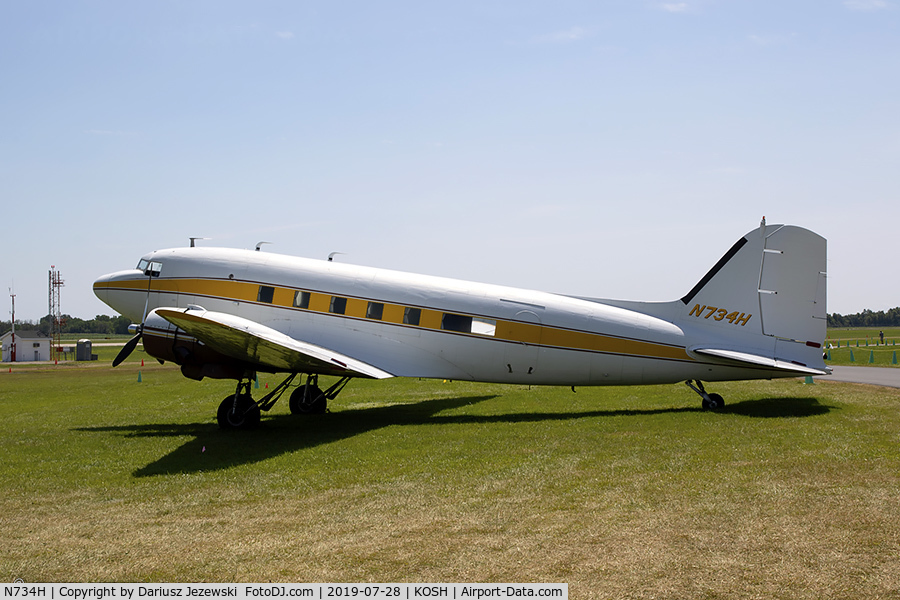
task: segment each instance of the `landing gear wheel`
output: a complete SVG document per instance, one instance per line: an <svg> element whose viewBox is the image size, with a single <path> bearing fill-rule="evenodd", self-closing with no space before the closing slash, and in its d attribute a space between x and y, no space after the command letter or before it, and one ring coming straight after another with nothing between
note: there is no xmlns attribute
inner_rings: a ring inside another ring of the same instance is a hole
<svg viewBox="0 0 900 600"><path fill-rule="evenodd" d="M703 410L718 410L724 408L725 404L722 396L716 393L706 393L703 383L699 380L694 381L688 380L684 383L699 395L702 397L702 406Z"/></svg>
<svg viewBox="0 0 900 600"><path fill-rule="evenodd" d="M230 395L225 398L220 405L217 412L217 420L220 428L227 430L245 430L252 429L259 425L261 417L259 406L253 400L249 394L239 394L236 399L234 395Z"/></svg>
<svg viewBox="0 0 900 600"><path fill-rule="evenodd" d="M290 397L289 404L291 414L325 414L327 407L327 398L320 388L313 384L306 384L300 386L293 391Z"/></svg>
<svg viewBox="0 0 900 600"><path fill-rule="evenodd" d="M713 394L708 394L708 398L704 398L702 402L702 406L704 410L718 410L724 408L725 403L723 397L716 393L711 393Z"/></svg>

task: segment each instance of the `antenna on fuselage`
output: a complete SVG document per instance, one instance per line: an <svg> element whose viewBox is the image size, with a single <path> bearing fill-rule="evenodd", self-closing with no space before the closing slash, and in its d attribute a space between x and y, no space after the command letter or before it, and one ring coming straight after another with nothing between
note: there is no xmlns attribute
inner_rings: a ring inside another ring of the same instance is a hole
<svg viewBox="0 0 900 600"><path fill-rule="evenodd" d="M274 244L271 242L265 241L261 241L256 244L255 249L256 251L260 251L262 245L265 244Z"/></svg>
<svg viewBox="0 0 900 600"><path fill-rule="evenodd" d="M335 251L337 252L331 252L328 256L327 260L328 262L332 262L335 255L342 255L346 253Z"/></svg>
<svg viewBox="0 0 900 600"><path fill-rule="evenodd" d="M195 241L198 240L207 240L212 238L202 237L190 237L190 247L195 247Z"/></svg>

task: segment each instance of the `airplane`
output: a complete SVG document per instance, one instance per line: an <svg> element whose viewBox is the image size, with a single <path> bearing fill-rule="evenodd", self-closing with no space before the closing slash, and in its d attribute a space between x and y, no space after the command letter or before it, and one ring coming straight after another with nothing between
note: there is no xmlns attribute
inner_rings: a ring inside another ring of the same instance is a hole
<svg viewBox="0 0 900 600"><path fill-rule="evenodd" d="M829 374L822 355L826 329L826 239L809 230L791 225L766 225L764 217L759 227L742 236L686 295L670 302L641 302L579 297L353 265L327 260L307 259L253 250L199 247L158 250L142 256L136 268L103 275L92 286L98 298L133 321L133 336L112 363L121 364L142 339L145 352L160 362L176 362L184 376L198 381L205 377L237 380L236 390L220 403L216 418L222 429L252 429L290 387L289 406L292 413L321 413L351 379L405 377L553 386L586 386L685 383L700 396L703 409L722 409L722 395L707 392L703 383ZM249 386L259 372L287 374L283 382L257 402L252 398ZM318 384L319 375L340 378L324 391Z"/></svg>

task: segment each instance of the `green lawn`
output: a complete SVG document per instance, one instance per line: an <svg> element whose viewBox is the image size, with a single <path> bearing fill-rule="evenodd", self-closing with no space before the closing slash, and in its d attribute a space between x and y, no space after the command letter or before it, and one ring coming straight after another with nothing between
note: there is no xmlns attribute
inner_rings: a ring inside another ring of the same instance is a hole
<svg viewBox="0 0 900 600"><path fill-rule="evenodd" d="M880 332L884 333L884 343L889 346L893 346L900 342L900 328L896 327L892 328L887 327L881 328L829 328L827 331L827 342L837 346L838 342L842 348L849 344L853 347L865 347L867 343L873 347L880 342Z"/></svg>
<svg viewBox="0 0 900 600"><path fill-rule="evenodd" d="M826 342L827 364L834 365L897 367L900 359L897 355L900 348L897 344L900 340L900 328L829 328ZM884 343L881 343L879 334L882 330L885 336Z"/></svg>
<svg viewBox="0 0 900 600"><path fill-rule="evenodd" d="M621 388L534 388L420 380L354 381L321 417L293 417L280 402L255 432L222 433L213 422L216 406L233 389L230 381L186 381L175 368L131 362L119 367L26 369L0 374L0 525L0 579L35 581L542 581L569 582L572 598L886 598L900 595L900 454L898 444L900 390L824 382L806 386L798 380L708 385L729 403L720 414L700 411L698 397L683 385ZM264 376L257 397L278 380Z"/></svg>

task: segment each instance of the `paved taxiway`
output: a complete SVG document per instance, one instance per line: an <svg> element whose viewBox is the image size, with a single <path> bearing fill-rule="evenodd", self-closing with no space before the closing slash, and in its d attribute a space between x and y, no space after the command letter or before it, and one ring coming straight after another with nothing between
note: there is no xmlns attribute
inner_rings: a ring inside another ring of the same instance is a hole
<svg viewBox="0 0 900 600"><path fill-rule="evenodd" d="M900 388L900 368L870 367L838 366L834 366L832 375L826 376L821 376L822 380L870 384L891 387Z"/></svg>

